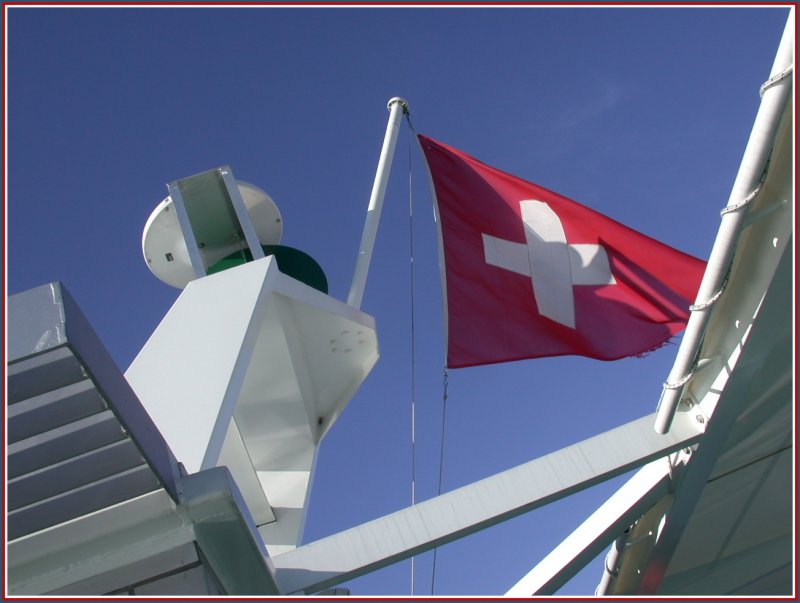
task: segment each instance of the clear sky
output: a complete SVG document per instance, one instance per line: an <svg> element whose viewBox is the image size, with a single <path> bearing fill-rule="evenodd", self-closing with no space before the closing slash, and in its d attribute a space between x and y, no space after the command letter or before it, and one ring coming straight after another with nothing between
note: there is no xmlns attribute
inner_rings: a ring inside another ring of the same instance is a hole
<svg viewBox="0 0 800 603"><path fill-rule="evenodd" d="M408 100L415 130L458 148L494 166L558 192L701 259L708 257L759 103L758 87L767 79L789 7L383 8L6 8L6 130L7 292L11 294L58 279L71 291L123 372L180 293L151 275L140 252L142 228L154 207L166 196L166 182L230 163L236 176L266 189L279 206L284 220L283 243L311 253L326 272L333 297L347 296L392 96ZM416 487L418 501L436 495L442 414L443 322L437 247L427 176L419 149L402 126L362 309L376 318L382 359L322 444L304 541L311 541L407 506L411 496L411 373L416 375ZM443 489L450 490L653 412L678 346L669 345L643 358L606 362L572 357L526 361L449 372ZM434 593L445 595L501 595L563 539L621 483L619 479L439 549ZM410 562L406 561L345 584L356 595L410 595ZM602 574L602 555L559 593L590 596ZM413 199L415 365L411 364L409 198ZM416 594L431 593L432 553L416 558Z"/></svg>

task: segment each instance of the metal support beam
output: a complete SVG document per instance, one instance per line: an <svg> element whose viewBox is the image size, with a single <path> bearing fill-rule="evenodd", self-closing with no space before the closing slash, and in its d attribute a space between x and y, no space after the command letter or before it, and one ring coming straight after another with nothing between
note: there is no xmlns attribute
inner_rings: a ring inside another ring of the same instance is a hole
<svg viewBox="0 0 800 603"><path fill-rule="evenodd" d="M656 434L651 427L655 416L650 415L493 476L340 533L308 544L273 558L279 584L283 593L313 593L473 533L602 482L697 442L702 436L702 427L689 413L678 413L670 433L665 435Z"/></svg>
<svg viewBox="0 0 800 603"><path fill-rule="evenodd" d="M790 364L792 356L792 335L785 325L791 320L789 305L792 295L791 269L792 261L791 245L784 253L774 281L764 298L746 344L749 351L738 361L711 419L701 444L693 455L675 494L675 499L666 516L667 529L663 531L642 574L638 595L653 595L657 593L682 536L717 461L728 443L731 433L744 411L757 395L754 384L768 382L780 386L781 374L786 384L791 376L791 370L782 368L782 363ZM765 363L764 358L768 353L770 361Z"/></svg>
<svg viewBox="0 0 800 603"><path fill-rule="evenodd" d="M180 188L178 182L170 182L167 186L185 242L188 255L193 269L198 279L206 276L207 268L200 252L198 244L194 233Z"/></svg>
<svg viewBox="0 0 800 603"><path fill-rule="evenodd" d="M279 594L276 584L274 569L270 563L263 541L236 484L226 467L216 467L185 477L183 481L183 497L181 510L187 514L193 527L195 540L228 595L240 596L253 595L274 595Z"/></svg>
<svg viewBox="0 0 800 603"><path fill-rule="evenodd" d="M617 538L649 509L669 493L671 476L669 459L664 458L653 462L643 468L615 493L560 544L507 592L505 596L521 596L552 595Z"/></svg>
<svg viewBox="0 0 800 603"><path fill-rule="evenodd" d="M236 181L232 173L231 167L226 165L218 169L218 172L221 176L248 247L254 260L260 259L265 257L259 238L251 219Z"/></svg>
<svg viewBox="0 0 800 603"><path fill-rule="evenodd" d="M664 386L657 410L654 428L659 433L667 432L680 403L682 394L691 377L697 351L701 346L710 315L710 309L723 287L750 204L762 189L764 174L786 105L792 98L792 80L784 77L793 70L795 39L794 32L794 14L790 12L768 82L762 88L762 100L727 206L723 212L720 228L708 261L707 267L703 278L672 369Z"/></svg>
<svg viewBox="0 0 800 603"><path fill-rule="evenodd" d="M193 525L175 511L175 504L165 490L158 490L145 495L30 535L9 543L7 547L8 591L9 596L40 596L47 593L59 592L73 584L86 584L90 580L101 585L99 592L106 592L126 585L124 577L120 583L107 583L107 575L151 557L194 541ZM85 589L82 594L93 592Z"/></svg>

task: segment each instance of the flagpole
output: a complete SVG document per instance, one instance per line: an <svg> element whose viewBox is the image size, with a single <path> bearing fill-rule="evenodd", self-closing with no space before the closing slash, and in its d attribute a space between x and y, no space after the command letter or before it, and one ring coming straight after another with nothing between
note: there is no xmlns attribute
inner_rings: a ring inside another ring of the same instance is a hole
<svg viewBox="0 0 800 603"><path fill-rule="evenodd" d="M390 112L387 128L371 194L366 218L352 282L348 297L347 304L355 308L360 309L370 263L372 255L386 188L391 168L391 164L398 135L400 121L403 115L408 112L408 103L400 97L393 97L388 103L387 107Z"/></svg>

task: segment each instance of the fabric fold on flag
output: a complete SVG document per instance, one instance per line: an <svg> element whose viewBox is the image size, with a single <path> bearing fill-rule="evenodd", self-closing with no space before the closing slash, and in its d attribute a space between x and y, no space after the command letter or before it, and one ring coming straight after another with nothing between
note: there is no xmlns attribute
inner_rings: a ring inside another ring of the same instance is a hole
<svg viewBox="0 0 800 603"><path fill-rule="evenodd" d="M439 230L447 331L447 367L458 368L540 357L576 355L607 361L641 355L659 347L685 327L706 263L640 233L561 195L492 167L456 149L419 134L419 140L429 167Z"/></svg>

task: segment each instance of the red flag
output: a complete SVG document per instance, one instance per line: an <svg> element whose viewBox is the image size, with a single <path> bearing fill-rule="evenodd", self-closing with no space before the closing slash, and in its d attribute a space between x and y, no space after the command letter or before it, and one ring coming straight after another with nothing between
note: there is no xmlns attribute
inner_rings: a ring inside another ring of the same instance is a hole
<svg viewBox="0 0 800 603"><path fill-rule="evenodd" d="M608 361L638 355L656 348L685 327L706 263L661 243L554 192L495 169L451 147L420 135L420 141L431 172L440 227L448 340L447 366L455 368L548 356L579 355Z"/></svg>

